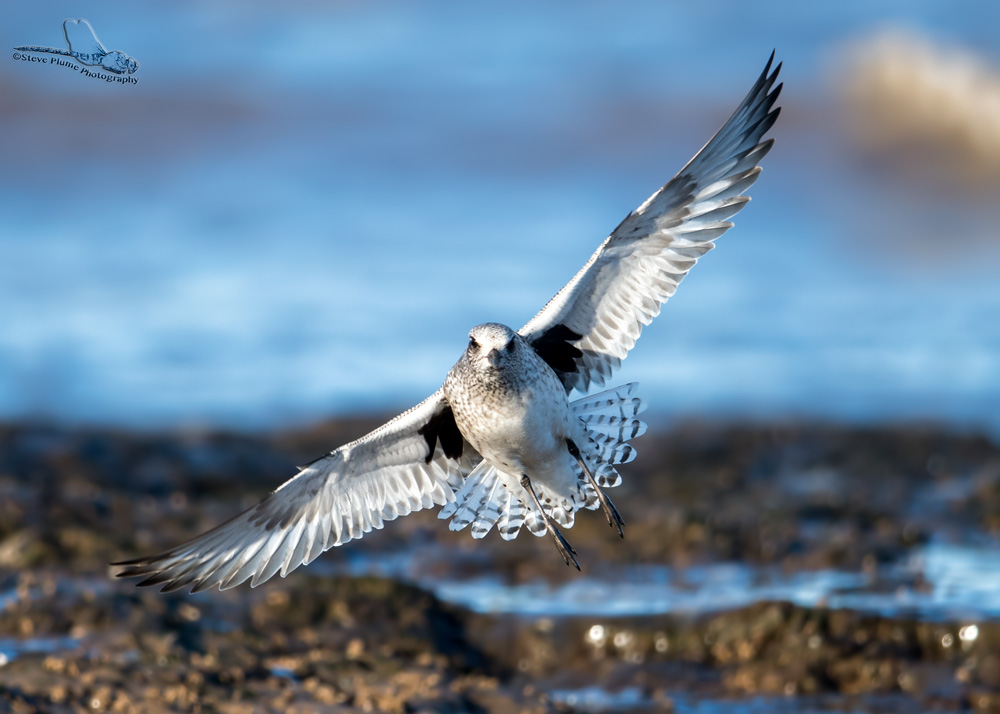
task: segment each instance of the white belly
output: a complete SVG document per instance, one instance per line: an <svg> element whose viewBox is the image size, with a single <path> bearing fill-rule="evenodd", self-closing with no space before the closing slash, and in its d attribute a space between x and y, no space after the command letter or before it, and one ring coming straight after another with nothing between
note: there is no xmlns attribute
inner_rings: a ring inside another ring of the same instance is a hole
<svg viewBox="0 0 1000 714"><path fill-rule="evenodd" d="M515 389L497 390L472 390L467 394L462 390L446 395L452 406L457 425L465 437L490 464L507 477L504 482L520 491L519 479L526 474L534 484L546 486L554 492L567 496L576 490L575 463L567 449L566 439L579 440L577 420L571 411L564 389L555 374L546 366L542 374L535 373L530 383L519 384Z"/></svg>

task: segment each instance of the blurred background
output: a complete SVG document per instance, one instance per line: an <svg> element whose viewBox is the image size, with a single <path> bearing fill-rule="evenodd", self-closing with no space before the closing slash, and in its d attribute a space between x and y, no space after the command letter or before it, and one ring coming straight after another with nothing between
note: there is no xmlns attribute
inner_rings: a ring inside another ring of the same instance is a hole
<svg viewBox="0 0 1000 714"><path fill-rule="evenodd" d="M968 2L540 2L118 3L5 3L0 24L0 109L0 711L436 712L669 711L687 714L1000 710L1000 2ZM490 320L520 327L574 274L621 219L673 176L730 116L775 48L783 66L782 113L752 201L643 334L617 379L641 382L651 428L612 495L628 524L623 543L596 513L580 513L571 532L584 572L564 568L548 539L474 540L422 511L255 590L166 595L112 579L107 563L171 547L253 505L304 462L363 433L433 392L464 348L469 327ZM63 66L14 60L17 45L63 47L62 20L83 16L104 44L138 60L134 86L98 81Z"/></svg>
<svg viewBox="0 0 1000 714"><path fill-rule="evenodd" d="M408 407L435 389L463 348L468 327L489 320L521 326L573 275L620 219L674 174L729 116L776 47L786 85L776 143L749 206L639 341L620 378L640 381L656 416L809 416L856 421L911 419L1000 428L1000 241L998 235L1000 164L1000 7L993 3L907 2L846 2L827 7L789 3L664 2L482 5L337 2L246 7L229 3L7 5L0 34L4 46L63 45L61 20L84 14L108 49L122 49L140 62L136 86L106 84L62 67L0 61L0 306L0 417L140 426L219 425L261 429L361 411L382 413Z"/></svg>

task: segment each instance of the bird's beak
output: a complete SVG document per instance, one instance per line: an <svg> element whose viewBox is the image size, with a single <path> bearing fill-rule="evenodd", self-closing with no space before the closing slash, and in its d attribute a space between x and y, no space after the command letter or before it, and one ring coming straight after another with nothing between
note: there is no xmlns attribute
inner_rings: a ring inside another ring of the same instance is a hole
<svg viewBox="0 0 1000 714"><path fill-rule="evenodd" d="M487 356L488 359L491 365L498 368L500 365L502 360L502 356L499 350L493 348Z"/></svg>

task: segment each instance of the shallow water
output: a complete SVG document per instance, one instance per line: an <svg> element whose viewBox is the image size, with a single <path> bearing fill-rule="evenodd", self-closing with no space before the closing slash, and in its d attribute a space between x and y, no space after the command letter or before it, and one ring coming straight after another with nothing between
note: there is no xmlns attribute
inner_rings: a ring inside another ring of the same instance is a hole
<svg viewBox="0 0 1000 714"><path fill-rule="evenodd" d="M913 701L900 697L866 697L863 703L850 703L841 698L789 698L757 697L742 699L727 699L697 698L680 692L667 695L672 706L670 711L680 714L809 714L822 712L826 714L851 714L866 712L913 714ZM665 702L652 698L638 687L630 686L613 691L600 687L593 686L579 689L554 690L551 694L553 700L572 706L575 712L645 712L664 711Z"/></svg>
<svg viewBox="0 0 1000 714"><path fill-rule="evenodd" d="M1000 542L968 545L934 543L910 551L897 562L870 574L829 570L803 571L786 575L779 570L740 563L716 563L677 569L658 565L640 565L621 568L602 566L561 586L538 581L512 585L496 577L464 577L448 565L463 561L440 546L424 546L413 550L390 553L355 551L339 562L318 561L309 568L312 574L330 578L340 574L387 577L428 589L444 601L484 614L534 617L637 617L667 614L698 615L740 609L761 601L787 601L805 607L841 608L893 618L958 622L958 638L943 647L971 646L978 637L977 623L1000 620ZM553 695L585 711L638 710L657 706L635 687L613 692L593 686L583 690L565 690ZM32 588L24 595L12 590L0 594L0 612L24 597L31 599L58 592L71 604L80 595L89 598L115 589L114 581L90 577L59 576L51 578L49 588ZM0 638L0 667L25 654L65 651L81 645L81 637ZM188 597L202 612L203 626L218 633L232 632L235 626L219 593L212 591ZM695 712L756 712L755 703L720 701L715 709L677 709ZM288 670L274 671L277 676L293 676ZM789 711L812 711L790 707Z"/></svg>
<svg viewBox="0 0 1000 714"><path fill-rule="evenodd" d="M4 666L18 657L28 654L50 653L60 651L74 649L81 642L80 638L68 637L30 637L22 639L0 638L0 666Z"/></svg>
<svg viewBox="0 0 1000 714"><path fill-rule="evenodd" d="M615 710L635 711L640 709L653 708L657 705L644 694L639 687L626 687L614 692L598 686L593 686L584 688L571 690L552 690L550 695L554 701L565 703L578 711L587 712L599 712Z"/></svg>
<svg viewBox="0 0 1000 714"><path fill-rule="evenodd" d="M332 566L318 563L312 568L322 571L393 577L429 589L441 599L481 613L539 616L639 616L674 613L697 614L737 609L762 601L787 601L806 607L819 606L848 609L891 617L906 616L924 620L977 622L1000 618L1000 543L963 545L935 542L904 554L899 561L870 574L832 570L801 571L788 575L773 567L760 567L744 563L722 563L676 568L659 565L638 565L620 569L601 565L561 586L538 581L512 585L495 576L469 578L441 575L456 558L442 549L428 548L397 554L351 554L345 563Z"/></svg>

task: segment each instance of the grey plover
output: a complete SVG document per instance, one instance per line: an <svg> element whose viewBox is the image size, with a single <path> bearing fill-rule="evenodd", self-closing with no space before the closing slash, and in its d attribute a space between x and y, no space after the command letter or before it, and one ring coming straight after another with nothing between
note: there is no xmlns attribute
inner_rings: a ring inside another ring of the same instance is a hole
<svg viewBox="0 0 1000 714"><path fill-rule="evenodd" d="M615 466L636 456L629 442L646 430L639 416L644 407L634 383L569 401L569 395L606 382L697 260L708 252L749 198L744 195L758 176L773 139L762 140L781 111L774 106L780 92L773 52L764 70L733 116L678 174L622 221L569 283L519 331L491 322L471 329L467 348L434 395L369 434L312 462L258 504L224 524L162 554L118 563L120 577L143 576L139 585L163 585L163 590L229 588L250 579L253 587L280 572L282 576L332 547L358 538L398 516L438 505L454 531L471 525L472 537L481 538L496 526L503 539L515 538L523 525L534 535L551 534L565 562L580 568L573 549L558 528L572 527L576 510L602 508L611 526L624 536L622 518L604 491L622 481Z"/></svg>

